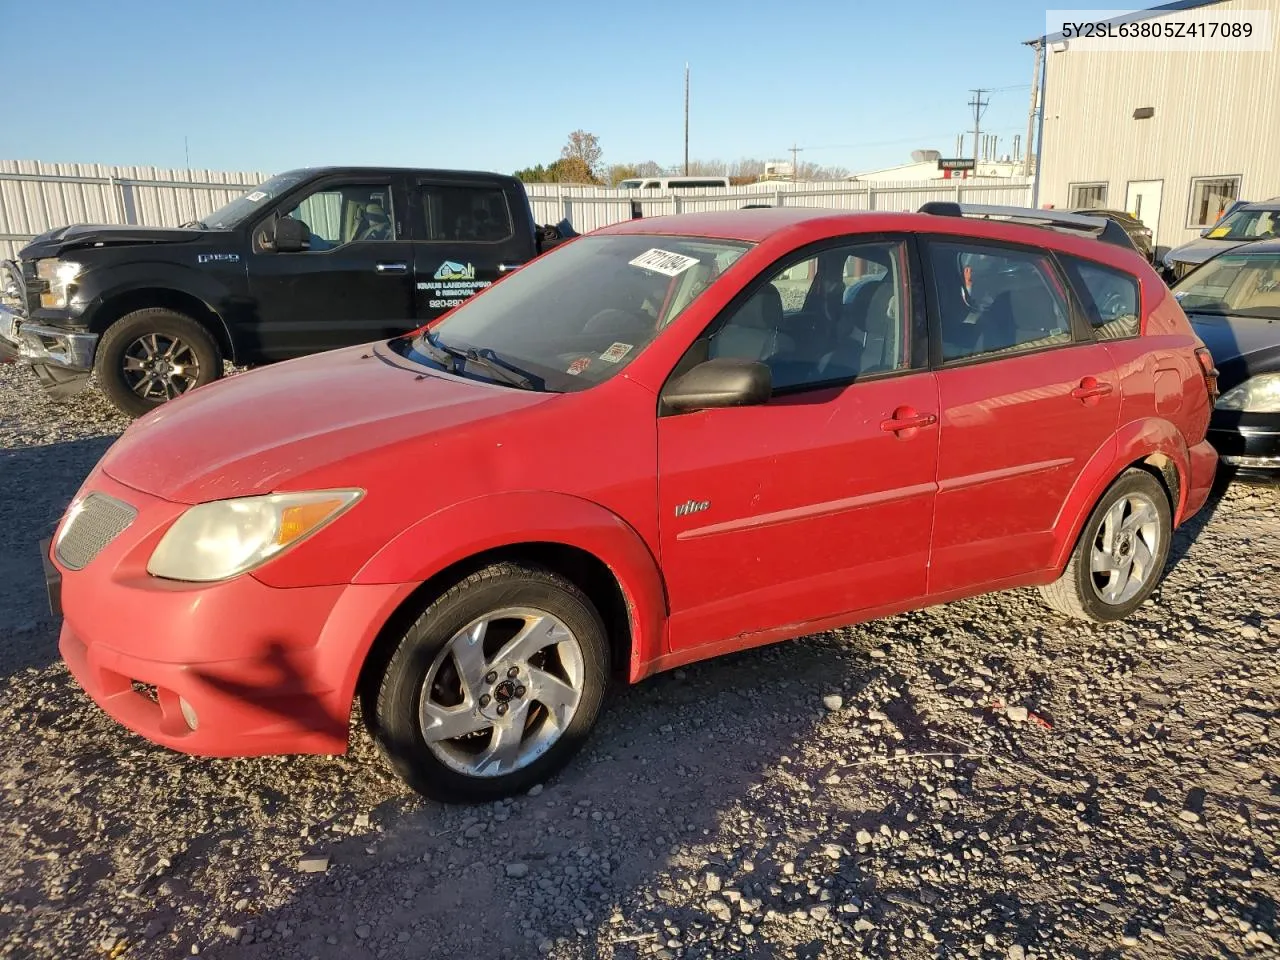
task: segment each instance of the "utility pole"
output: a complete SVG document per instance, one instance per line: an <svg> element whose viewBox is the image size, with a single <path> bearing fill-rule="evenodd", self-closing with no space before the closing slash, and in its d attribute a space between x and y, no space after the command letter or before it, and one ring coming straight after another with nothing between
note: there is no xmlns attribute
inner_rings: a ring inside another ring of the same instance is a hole
<svg viewBox="0 0 1280 960"><path fill-rule="evenodd" d="M1042 59L1044 55L1044 44L1043 40L1034 44L1035 52L1035 59L1033 73L1033 80L1030 97L1025 145L1025 158L1023 164L1023 176L1030 175L1033 137L1035 130L1035 122L1039 108L1039 88Z"/></svg>
<svg viewBox="0 0 1280 960"><path fill-rule="evenodd" d="M975 95L967 104L973 108L974 116L974 140L973 145L975 169L974 173L976 177L980 148L980 120L989 102L982 99L982 94L987 91L981 87L970 91Z"/></svg>
<svg viewBox="0 0 1280 960"><path fill-rule="evenodd" d="M793 145L790 149L793 159L793 173L792 177L793 181L798 181L798 173L799 173L797 156L798 152L802 152L804 148L799 148L793 141Z"/></svg>
<svg viewBox="0 0 1280 960"><path fill-rule="evenodd" d="M184 134L184 151L186 167L188 171L190 170L189 147L188 137Z"/></svg>
<svg viewBox="0 0 1280 960"><path fill-rule="evenodd" d="M689 176L689 97L690 75L689 65L686 61L685 72L684 111L684 174Z"/></svg>

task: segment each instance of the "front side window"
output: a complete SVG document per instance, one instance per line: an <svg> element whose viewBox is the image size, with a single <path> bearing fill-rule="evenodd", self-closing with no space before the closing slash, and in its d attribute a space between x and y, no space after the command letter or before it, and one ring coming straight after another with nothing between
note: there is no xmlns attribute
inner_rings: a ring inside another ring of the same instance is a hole
<svg viewBox="0 0 1280 960"><path fill-rule="evenodd" d="M1240 177L1214 177L1193 179L1191 187L1191 198L1188 227L1205 227L1216 223L1224 214L1233 201L1239 197Z"/></svg>
<svg viewBox="0 0 1280 960"><path fill-rule="evenodd" d="M1063 257L1062 260L1073 283L1097 339L1110 340L1137 336L1139 332L1139 288L1136 279L1130 274L1094 263L1071 257Z"/></svg>
<svg viewBox="0 0 1280 960"><path fill-rule="evenodd" d="M391 187L386 184L328 186L309 195L284 215L306 224L310 234L309 252L321 252L338 248L352 242L395 240L395 231L392 210Z"/></svg>
<svg viewBox="0 0 1280 960"><path fill-rule="evenodd" d="M1107 198L1108 183L1103 182L1071 184L1070 188L1070 205L1072 209L1091 208L1100 208L1105 206Z"/></svg>
<svg viewBox="0 0 1280 960"><path fill-rule="evenodd" d="M862 377L902 369L908 365L909 288L905 247L900 240L843 245L774 270L747 300L719 321L708 338L708 356L762 361L770 367L775 390L857 380Z"/></svg>
<svg viewBox="0 0 1280 960"><path fill-rule="evenodd" d="M393 341L393 347L417 362L458 373L537 390L564 392L583 390L615 375L634 359L750 247L746 243L688 237L648 235L615 235L578 238L535 260L458 307L412 341ZM524 378L524 383L502 373L495 365Z"/></svg>
<svg viewBox="0 0 1280 960"><path fill-rule="evenodd" d="M469 242L501 242L511 237L514 231L512 219L505 192L500 187L460 184L424 184L419 187L420 209L420 236L426 241Z"/></svg>
<svg viewBox="0 0 1280 960"><path fill-rule="evenodd" d="M1228 253L1213 259L1174 286L1172 292L1186 312L1222 315L1251 316L1266 319L1280 320L1280 254L1238 254Z"/></svg>
<svg viewBox="0 0 1280 960"><path fill-rule="evenodd" d="M950 361L1036 350L1072 342L1067 297L1047 256L1034 252L946 241L930 243L930 258L937 299L942 359Z"/></svg>
<svg viewBox="0 0 1280 960"><path fill-rule="evenodd" d="M1245 241L1274 238L1280 229L1280 208L1274 209L1240 209L1229 215L1207 234L1208 238Z"/></svg>

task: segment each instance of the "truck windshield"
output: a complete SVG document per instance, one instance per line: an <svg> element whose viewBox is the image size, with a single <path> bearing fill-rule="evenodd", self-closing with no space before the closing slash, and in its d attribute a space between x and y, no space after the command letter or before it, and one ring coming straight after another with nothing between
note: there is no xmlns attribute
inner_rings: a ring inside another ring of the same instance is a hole
<svg viewBox="0 0 1280 960"><path fill-rule="evenodd" d="M586 389L616 375L750 247L735 241L649 235L589 236L574 240L540 258L459 306L414 340L393 341L393 346L410 359L429 366L526 389L567 392ZM499 363L507 372L493 369Z"/></svg>
<svg viewBox="0 0 1280 960"><path fill-rule="evenodd" d="M1250 240L1276 237L1278 225L1280 225L1280 208L1272 210L1268 209L1241 209L1231 214L1206 234L1208 238L1230 240Z"/></svg>
<svg viewBox="0 0 1280 960"><path fill-rule="evenodd" d="M265 181L243 195L233 200L203 219L201 223L209 229L227 229L235 226L255 211L262 209L263 204L296 185L308 176L306 171L292 171L277 175Z"/></svg>
<svg viewBox="0 0 1280 960"><path fill-rule="evenodd" d="M1207 262L1173 287L1173 294L1187 313L1247 316L1280 320L1280 254L1266 253L1238 255L1227 253Z"/></svg>

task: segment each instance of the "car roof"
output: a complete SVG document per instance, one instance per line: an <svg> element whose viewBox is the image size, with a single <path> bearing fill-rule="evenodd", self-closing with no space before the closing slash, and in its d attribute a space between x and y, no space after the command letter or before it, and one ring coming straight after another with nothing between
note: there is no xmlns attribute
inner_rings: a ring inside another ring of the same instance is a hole
<svg viewBox="0 0 1280 960"><path fill-rule="evenodd" d="M627 220L592 231L593 235L665 235L741 241L751 243L789 239L801 244L849 234L900 233L947 234L977 239L1002 240L1031 246L1048 247L1097 260L1117 262L1116 255L1142 258L1134 249L1097 241L1093 236L1004 220L905 212L861 212L825 208L782 207L709 211Z"/></svg>
<svg viewBox="0 0 1280 960"><path fill-rule="evenodd" d="M390 174L403 174L445 179L478 179L512 181L517 179L510 175L490 171L384 166L361 166L328 165L322 166L296 168L286 171L287 174L301 174L309 177L325 175L380 176Z"/></svg>
<svg viewBox="0 0 1280 960"><path fill-rule="evenodd" d="M1273 198L1268 200L1248 202L1240 206L1233 212L1244 211L1273 211L1280 210L1280 198Z"/></svg>

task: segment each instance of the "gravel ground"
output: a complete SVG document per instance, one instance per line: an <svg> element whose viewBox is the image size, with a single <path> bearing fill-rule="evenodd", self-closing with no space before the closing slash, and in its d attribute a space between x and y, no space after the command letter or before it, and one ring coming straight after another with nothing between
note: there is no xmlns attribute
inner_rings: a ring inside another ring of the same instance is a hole
<svg viewBox="0 0 1280 960"><path fill-rule="evenodd" d="M0 366L0 678L0 933L0 957L402 958L464 956L590 958L754 956L761 957L1235 957L1279 955L1280 717L1280 489L1233 486L1179 535L1166 583L1129 623L1096 629L1052 617L1029 590L986 597L701 664L617 693L588 749L564 774L520 800L471 808L445 807L414 798L384 768L361 729L347 757L205 760L163 751L116 727L81 694L55 656L55 626L45 611L35 546L122 423L95 394L56 406L35 395L25 372Z"/></svg>

